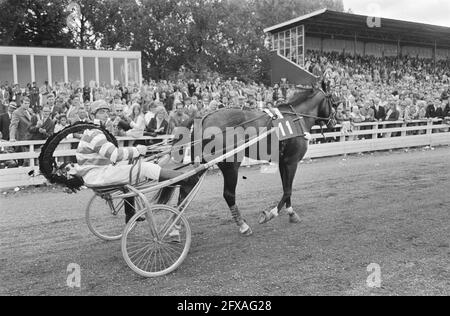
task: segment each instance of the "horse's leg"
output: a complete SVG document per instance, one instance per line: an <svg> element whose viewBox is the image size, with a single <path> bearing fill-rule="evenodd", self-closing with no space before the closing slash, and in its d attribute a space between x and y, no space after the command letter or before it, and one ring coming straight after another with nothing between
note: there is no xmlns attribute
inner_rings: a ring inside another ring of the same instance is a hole
<svg viewBox="0 0 450 316"><path fill-rule="evenodd" d="M286 204L288 201L290 204L290 196L286 193L286 189L288 186L288 169L286 164L283 160L279 164L279 170L282 182L283 188L283 196L282 198L276 207L269 211L263 211L260 216L259 221L260 224L264 224L268 222L277 217L278 217L279 213L283 208Z"/></svg>
<svg viewBox="0 0 450 316"><path fill-rule="evenodd" d="M298 162L294 162L290 163L285 166L286 170L286 177L283 181L283 189L284 193L283 195L283 199L285 203L290 222L293 223L300 223L301 220L298 214L293 210L291 201L292 191L293 182L298 168Z"/></svg>
<svg viewBox="0 0 450 316"><path fill-rule="evenodd" d="M220 163L218 165L223 175L224 179L224 193L223 195L230 209L232 216L239 228L242 235L247 236L252 235L252 230L242 217L237 205L236 204L236 188L238 180L238 171L241 163Z"/></svg>
<svg viewBox="0 0 450 316"><path fill-rule="evenodd" d="M304 155L307 150L303 150L302 143L298 142L299 143L290 143L291 150L285 151L283 156L280 160L279 169L283 187L283 194L282 198L276 207L270 211L266 211L262 212L259 220L260 224L266 223L274 218L278 216L283 207L286 206L290 218L290 222L295 223L299 223L300 219L299 217L292 208L291 199L293 182L298 168L298 164Z"/></svg>

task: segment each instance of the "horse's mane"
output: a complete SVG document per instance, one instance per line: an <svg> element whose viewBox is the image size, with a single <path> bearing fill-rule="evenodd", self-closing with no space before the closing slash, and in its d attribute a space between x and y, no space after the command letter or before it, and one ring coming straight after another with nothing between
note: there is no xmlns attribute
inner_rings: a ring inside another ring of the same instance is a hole
<svg viewBox="0 0 450 316"><path fill-rule="evenodd" d="M292 97L287 100L287 102L280 104L276 107L280 108L288 108L291 106L295 107L314 97L320 90L321 89L307 88L301 88L296 91Z"/></svg>
<svg viewBox="0 0 450 316"><path fill-rule="evenodd" d="M293 106L298 105L313 97L319 91L316 89L311 89L313 88L309 89L301 89L296 91L292 97L288 100L288 104L293 105Z"/></svg>

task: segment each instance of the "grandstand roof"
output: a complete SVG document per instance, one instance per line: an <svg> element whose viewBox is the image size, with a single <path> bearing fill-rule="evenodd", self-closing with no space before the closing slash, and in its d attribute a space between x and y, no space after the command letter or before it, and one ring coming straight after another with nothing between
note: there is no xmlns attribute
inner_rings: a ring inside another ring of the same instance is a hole
<svg viewBox="0 0 450 316"><path fill-rule="evenodd" d="M285 22L265 29L265 33L276 33L297 26L304 25L306 36L329 38L355 39L355 35L358 40L374 42L388 42L397 43L400 39L401 45L428 46L432 46L436 45L441 48L450 48L450 28L428 24L381 18L381 27L369 27L367 22L368 16L354 14L334 11L326 9L322 9L314 12Z"/></svg>

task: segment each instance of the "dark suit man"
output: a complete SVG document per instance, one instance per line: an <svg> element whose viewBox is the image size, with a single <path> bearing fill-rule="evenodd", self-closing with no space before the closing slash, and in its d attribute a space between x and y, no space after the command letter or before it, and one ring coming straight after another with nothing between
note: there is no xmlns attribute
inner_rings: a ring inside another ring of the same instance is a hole
<svg viewBox="0 0 450 316"><path fill-rule="evenodd" d="M28 97L24 97L21 101L22 102L21 107L14 111L12 115L10 129L10 141L14 142L15 141L23 141L31 139L31 135L29 129L31 125L31 121L32 115L30 112L30 100Z"/></svg>
<svg viewBox="0 0 450 316"><path fill-rule="evenodd" d="M435 118L437 117L437 113L436 113L438 106L434 106L436 105L432 102L430 102L426 109L426 117L429 118Z"/></svg>
<svg viewBox="0 0 450 316"><path fill-rule="evenodd" d="M156 110L155 117L151 119L147 128L144 134L147 136L156 137L162 135L167 135L169 130L170 126L168 122L165 118L166 114L164 107L160 107ZM157 144L163 142L160 140L151 140L153 141L149 141L149 145Z"/></svg>
<svg viewBox="0 0 450 316"><path fill-rule="evenodd" d="M156 117L151 119L147 128L146 133L150 136L157 137L155 136L162 135L168 135L169 124L164 118L161 122L160 120L160 125L158 128L158 122L156 118Z"/></svg>
<svg viewBox="0 0 450 316"><path fill-rule="evenodd" d="M31 121L32 125L30 126L31 140L44 140L51 136L54 132L55 124L51 117L51 111L49 107L44 107L42 112L32 117Z"/></svg>
<svg viewBox="0 0 450 316"><path fill-rule="evenodd" d="M444 117L450 117L450 103L447 103L447 104L444 109Z"/></svg>
<svg viewBox="0 0 450 316"><path fill-rule="evenodd" d="M382 106L373 106L372 108L374 111L374 117L376 121L384 120L386 117L386 111L384 107Z"/></svg>
<svg viewBox="0 0 450 316"><path fill-rule="evenodd" d="M38 86L37 88L36 82L33 82L33 85L30 90L30 100L31 106L35 112L36 114L38 111L37 107L38 108L40 106L39 101L39 97L40 92Z"/></svg>
<svg viewBox="0 0 450 316"><path fill-rule="evenodd" d="M439 106L436 110L435 114L436 116L436 118L443 119L445 117L444 114L444 108L440 107Z"/></svg>
<svg viewBox="0 0 450 316"><path fill-rule="evenodd" d="M400 112L397 110L396 103L392 102L394 103L391 103L389 111L386 113L386 117L385 120L388 121L398 121L400 116Z"/></svg>
<svg viewBox="0 0 450 316"><path fill-rule="evenodd" d="M12 115L13 113L17 108L16 104L13 102L9 105L7 113L4 113L0 114L0 132L1 134L0 139L4 140L9 141L10 137L10 127Z"/></svg>

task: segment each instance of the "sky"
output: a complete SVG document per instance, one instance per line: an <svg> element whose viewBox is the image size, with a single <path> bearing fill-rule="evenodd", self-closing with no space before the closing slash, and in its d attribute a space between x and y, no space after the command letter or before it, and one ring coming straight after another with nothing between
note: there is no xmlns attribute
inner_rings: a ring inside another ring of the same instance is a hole
<svg viewBox="0 0 450 316"><path fill-rule="evenodd" d="M352 9L353 13L371 16L380 16L386 18L398 19L403 20L424 23L450 27L450 0L344 0L345 10ZM379 11L379 14L373 13Z"/></svg>

